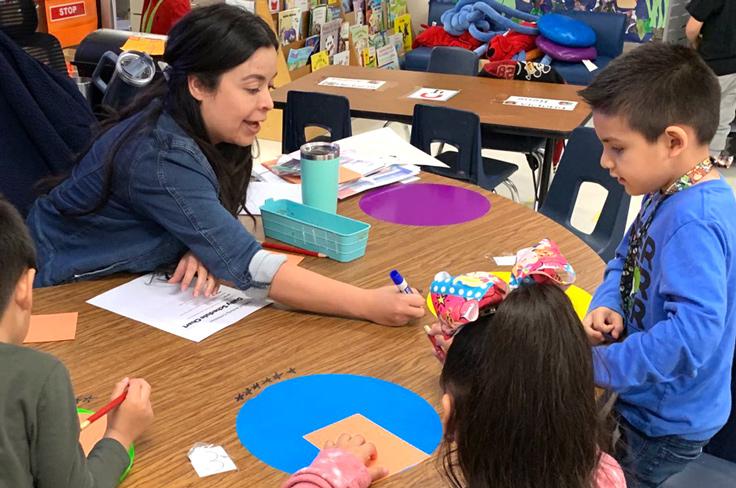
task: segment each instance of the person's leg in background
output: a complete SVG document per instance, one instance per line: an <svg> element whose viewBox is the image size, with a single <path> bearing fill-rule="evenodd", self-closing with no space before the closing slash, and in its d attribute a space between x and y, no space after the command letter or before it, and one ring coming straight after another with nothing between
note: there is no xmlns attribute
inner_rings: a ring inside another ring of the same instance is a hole
<svg viewBox="0 0 736 488"><path fill-rule="evenodd" d="M711 142L710 147L710 154L719 162L721 166L729 167L733 160L733 155L728 154L725 150L728 136L731 130L731 123L736 116L736 73L718 77L721 88L721 97L719 125L715 136Z"/></svg>

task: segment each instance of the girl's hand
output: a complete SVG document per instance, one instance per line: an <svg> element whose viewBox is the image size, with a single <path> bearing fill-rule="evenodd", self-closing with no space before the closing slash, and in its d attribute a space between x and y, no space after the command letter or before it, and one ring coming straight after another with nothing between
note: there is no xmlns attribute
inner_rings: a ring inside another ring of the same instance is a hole
<svg viewBox="0 0 736 488"><path fill-rule="evenodd" d="M219 291L220 283L218 279L208 271L206 267L189 250L180 260L173 274L168 283L172 284L181 283L181 291L186 290L190 286L196 274L197 280L193 292L194 297L198 297L202 293L208 298L214 295Z"/></svg>
<svg viewBox="0 0 736 488"><path fill-rule="evenodd" d="M325 445L324 449L337 448L348 452L363 462L367 466L370 461L375 459L377 454L375 446L371 443L367 443L363 436L359 435L341 434L336 442L328 441ZM372 466L367 468L373 481L377 480L388 475L388 469L378 466Z"/></svg>

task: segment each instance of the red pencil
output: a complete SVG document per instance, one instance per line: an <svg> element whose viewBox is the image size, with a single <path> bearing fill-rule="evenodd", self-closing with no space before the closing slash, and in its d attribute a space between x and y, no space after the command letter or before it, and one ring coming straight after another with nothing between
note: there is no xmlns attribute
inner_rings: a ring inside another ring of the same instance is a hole
<svg viewBox="0 0 736 488"><path fill-rule="evenodd" d="M269 242L262 242L262 247L266 249L270 249L299 254L310 256L319 257L326 257L325 254L313 251L291 246L284 244Z"/></svg>
<svg viewBox="0 0 736 488"><path fill-rule="evenodd" d="M93 422L97 420L105 415L110 411L115 408L122 403L125 399L127 395L128 390L127 389L120 395L101 408L93 414L80 424L80 430L83 430L87 427Z"/></svg>

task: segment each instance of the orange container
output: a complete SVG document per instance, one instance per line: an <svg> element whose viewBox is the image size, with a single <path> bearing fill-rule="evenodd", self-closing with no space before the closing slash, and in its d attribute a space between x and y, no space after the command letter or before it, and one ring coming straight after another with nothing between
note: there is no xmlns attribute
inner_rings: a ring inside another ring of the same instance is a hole
<svg viewBox="0 0 736 488"><path fill-rule="evenodd" d="M95 0L45 0L45 8L47 31L58 39L63 47L78 45L87 34L97 29L98 18Z"/></svg>

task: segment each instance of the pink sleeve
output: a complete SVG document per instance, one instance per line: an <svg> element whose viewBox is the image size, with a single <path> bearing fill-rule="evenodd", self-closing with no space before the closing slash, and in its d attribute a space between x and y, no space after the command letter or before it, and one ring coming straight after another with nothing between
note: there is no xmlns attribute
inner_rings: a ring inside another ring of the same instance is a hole
<svg viewBox="0 0 736 488"><path fill-rule="evenodd" d="M311 465L298 471L283 484L281 488L368 488L372 480L368 470L361 460L344 450L335 448L322 450Z"/></svg>
<svg viewBox="0 0 736 488"><path fill-rule="evenodd" d="M623 470L614 458L602 451L595 475L595 488L626 488L626 483Z"/></svg>

